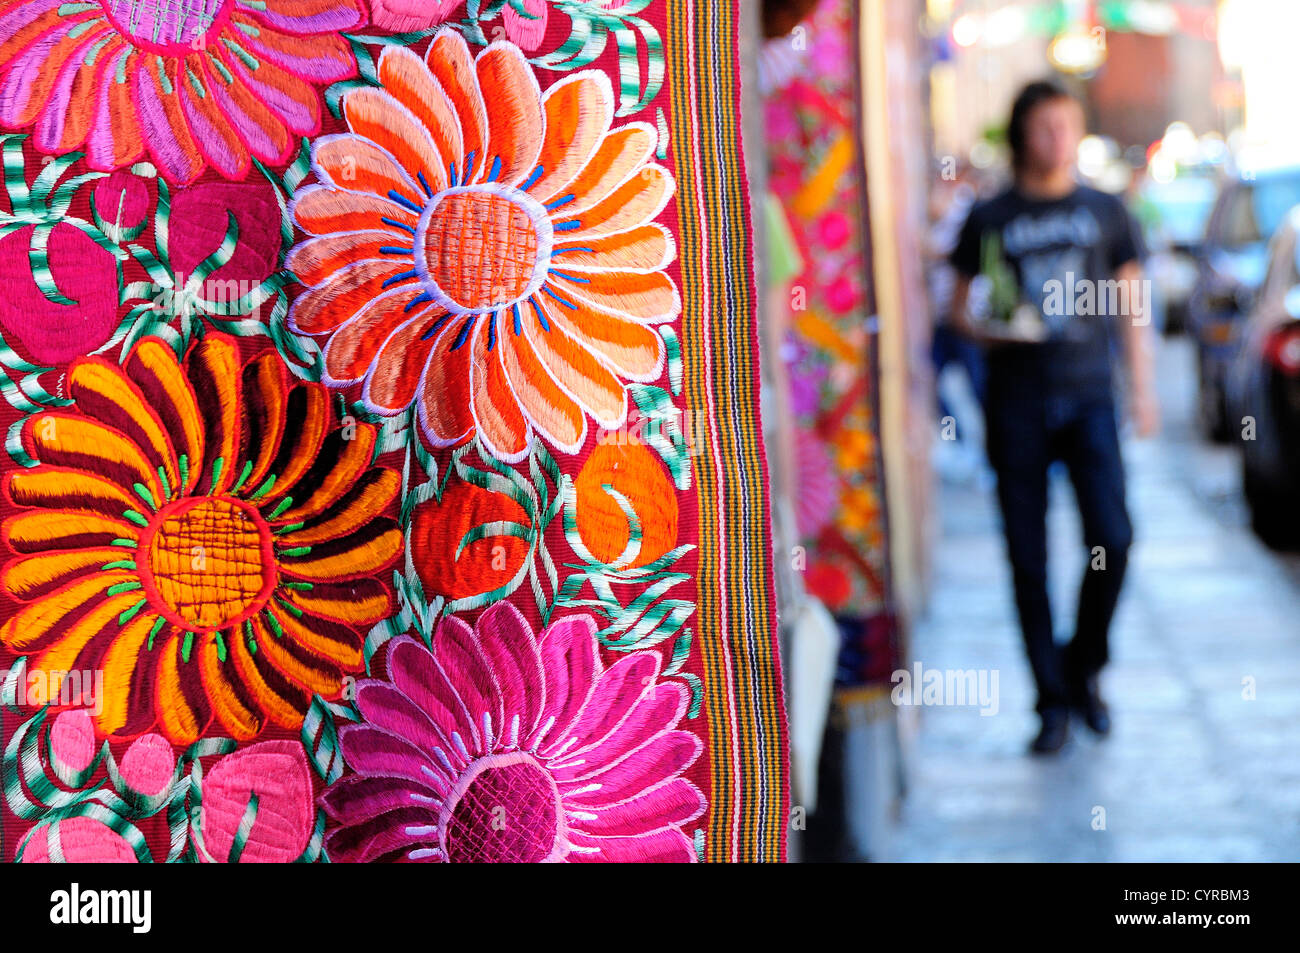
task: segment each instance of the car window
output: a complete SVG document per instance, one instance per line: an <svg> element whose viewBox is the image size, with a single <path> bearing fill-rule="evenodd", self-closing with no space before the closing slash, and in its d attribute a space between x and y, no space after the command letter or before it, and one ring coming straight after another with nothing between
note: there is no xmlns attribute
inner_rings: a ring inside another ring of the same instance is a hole
<svg viewBox="0 0 1300 953"><path fill-rule="evenodd" d="M1267 240L1271 237L1289 209L1300 203L1300 174L1294 175L1277 175L1241 183L1227 195L1219 228L1219 240L1226 247L1232 248Z"/></svg>
<svg viewBox="0 0 1300 953"><path fill-rule="evenodd" d="M1289 228L1279 230L1273 240L1267 273L1261 286L1264 297L1270 299L1284 294L1297 283L1295 233Z"/></svg>

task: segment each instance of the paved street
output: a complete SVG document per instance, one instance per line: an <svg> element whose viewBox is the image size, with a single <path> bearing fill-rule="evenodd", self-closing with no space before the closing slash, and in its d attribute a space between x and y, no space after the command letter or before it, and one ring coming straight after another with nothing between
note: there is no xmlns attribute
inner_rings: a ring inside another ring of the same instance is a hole
<svg viewBox="0 0 1300 953"><path fill-rule="evenodd" d="M1103 684L1116 722L1111 738L1099 743L1079 724L1065 753L1053 760L1030 759L1024 751L1036 728L1028 667L1024 663L992 493L972 481L942 483L930 614L915 631L911 655L927 669L998 669L1000 711L986 718L975 708L918 707L902 711L908 792L882 858L912 861L1239 861L1300 859L1300 557L1271 554L1248 530L1233 449L1206 447L1191 432L1193 378L1190 347L1182 339L1163 342L1160 363L1165 429L1158 441L1126 444L1130 505L1137 533L1128 581L1112 633L1112 665ZM1051 573L1058 632L1068 628L1084 559L1069 483L1061 473L1053 482ZM1254 699L1242 697L1253 683Z"/></svg>

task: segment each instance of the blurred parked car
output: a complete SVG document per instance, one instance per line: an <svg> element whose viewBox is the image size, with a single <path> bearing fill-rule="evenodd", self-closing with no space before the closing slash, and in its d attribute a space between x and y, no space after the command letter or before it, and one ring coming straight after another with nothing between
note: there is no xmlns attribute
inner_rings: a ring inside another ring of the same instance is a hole
<svg viewBox="0 0 1300 953"><path fill-rule="evenodd" d="M1180 169L1174 178L1163 181L1149 175L1137 188L1132 203L1135 215L1141 224L1148 255L1145 265L1146 276L1152 281L1154 321L1157 328L1166 332L1180 331L1185 327L1188 304L1198 276L1197 262L1218 189L1217 169L1206 166Z"/></svg>
<svg viewBox="0 0 1300 953"><path fill-rule="evenodd" d="M1290 546L1300 541L1300 237L1300 207L1289 211L1269 246L1268 268L1251 311L1241 327L1241 344L1226 381L1234 427L1240 423L1243 428L1243 486L1257 534L1272 546Z"/></svg>
<svg viewBox="0 0 1300 953"><path fill-rule="evenodd" d="M1198 417L1202 432L1213 440L1227 440L1229 429L1224 383L1227 370L1238 347L1240 325L1265 274L1268 261L1267 242L1290 208L1300 203L1300 165L1230 172L1224 179L1210 216L1198 263L1198 273L1188 306L1188 326L1196 341L1198 356Z"/></svg>

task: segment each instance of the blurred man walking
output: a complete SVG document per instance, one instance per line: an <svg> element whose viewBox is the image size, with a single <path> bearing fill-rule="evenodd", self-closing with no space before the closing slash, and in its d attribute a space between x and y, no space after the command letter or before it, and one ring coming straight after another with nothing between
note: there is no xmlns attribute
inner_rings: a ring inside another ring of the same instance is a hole
<svg viewBox="0 0 1300 953"><path fill-rule="evenodd" d="M1057 752L1067 740L1070 709L1079 712L1093 732L1108 733L1111 718L1098 690L1098 674L1108 659L1108 631L1123 581L1132 531L1127 509L1118 435L1113 353L1120 344L1127 357L1129 408L1139 436L1149 436L1159 428L1137 230L1119 199L1077 183L1073 164L1084 127L1081 106L1061 87L1048 81L1027 85L1014 102L1008 127L1015 182L1005 191L973 208L950 259L959 276L953 297L953 322L987 347L986 426L989 458L995 472L1020 624L1037 687L1041 729L1031 747L1037 753ZM1072 640L1061 647L1055 638L1048 594L1046 521L1049 465L1057 459L1065 463L1078 501L1088 555Z"/></svg>

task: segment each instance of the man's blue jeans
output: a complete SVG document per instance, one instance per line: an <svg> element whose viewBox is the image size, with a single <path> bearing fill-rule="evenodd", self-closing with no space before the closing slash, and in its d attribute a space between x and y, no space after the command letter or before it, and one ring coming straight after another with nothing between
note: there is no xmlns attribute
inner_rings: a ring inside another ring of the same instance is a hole
<svg viewBox="0 0 1300 953"><path fill-rule="evenodd" d="M1038 691L1037 710L1066 705L1108 660L1108 631L1124 577L1133 530L1127 511L1115 405L1110 397L1081 400L1032 394L1022 387L999 387L991 381L986 411L989 459L997 474L998 494L1021 628ZM1055 640L1048 594L1046 521L1049 465L1059 459L1066 465L1080 511L1087 557L1073 638L1063 649Z"/></svg>

